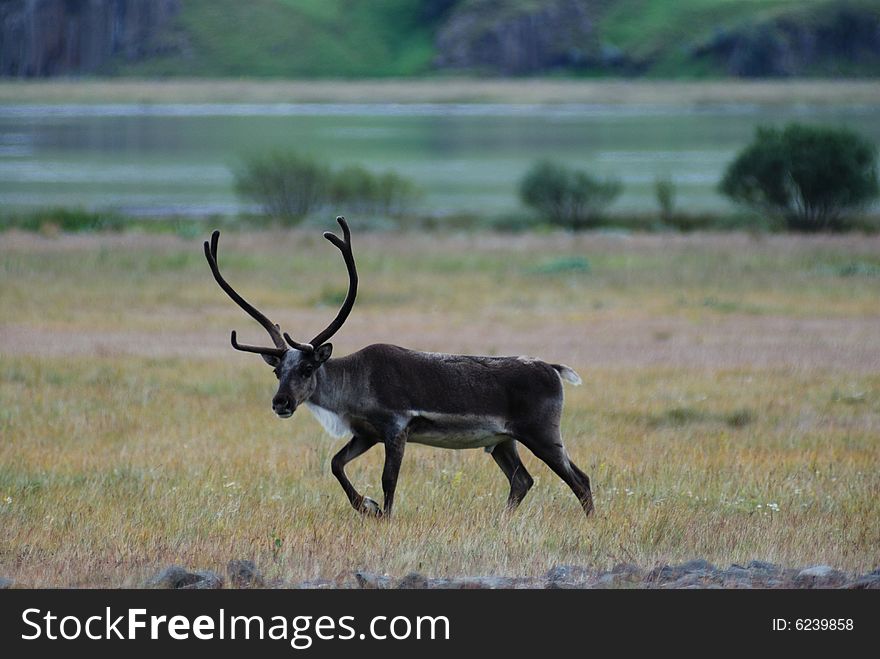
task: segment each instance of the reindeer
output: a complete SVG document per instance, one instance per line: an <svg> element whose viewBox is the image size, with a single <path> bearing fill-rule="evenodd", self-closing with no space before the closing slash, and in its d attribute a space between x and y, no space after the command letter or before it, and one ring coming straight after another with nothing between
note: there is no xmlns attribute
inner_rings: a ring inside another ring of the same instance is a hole
<svg viewBox="0 0 880 659"><path fill-rule="evenodd" d="M337 217L344 238L327 231L322 235L342 253L349 277L349 290L334 320L308 343L298 343L238 294L220 274L217 259L219 231L213 231L210 243L204 242L205 255L217 284L245 311L267 331L275 347L261 347L239 344L234 330L230 342L236 350L259 354L273 370L280 384L272 400L272 409L280 418L289 418L303 404L332 437L352 437L331 460L331 468L353 508L362 514L379 517L391 515L398 476L406 446L409 442L449 449L485 448L509 480L508 510L516 509L534 483L518 455L517 443L521 443L553 470L573 491L588 516L593 509L589 478L572 462L562 442L559 425L563 404L562 380L577 385L582 379L569 367L524 357L469 356L415 351L388 344L373 344L345 357L331 359L333 347L328 341L344 324L354 305L358 283L349 227L344 218ZM346 476L345 466L380 442L386 448L382 480L384 506L359 493Z"/></svg>

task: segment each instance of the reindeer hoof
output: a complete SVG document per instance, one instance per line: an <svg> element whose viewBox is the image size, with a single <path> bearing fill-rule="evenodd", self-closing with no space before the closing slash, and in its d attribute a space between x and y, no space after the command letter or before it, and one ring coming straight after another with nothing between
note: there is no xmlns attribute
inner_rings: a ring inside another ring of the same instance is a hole
<svg viewBox="0 0 880 659"><path fill-rule="evenodd" d="M360 508L361 513L368 516L381 517L383 513L378 503L374 500L368 497L363 497Z"/></svg>

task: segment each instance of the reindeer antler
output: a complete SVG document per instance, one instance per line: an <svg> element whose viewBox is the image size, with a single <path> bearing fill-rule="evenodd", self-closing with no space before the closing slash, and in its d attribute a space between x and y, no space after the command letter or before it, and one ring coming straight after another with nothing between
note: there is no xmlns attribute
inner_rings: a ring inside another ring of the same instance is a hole
<svg viewBox="0 0 880 659"><path fill-rule="evenodd" d="M265 316L238 294L226 281L220 273L217 260L217 249L220 233L217 229L212 234L210 244L205 240L204 245L205 255L215 279L227 295L267 330L276 348L251 346L238 343L235 330L231 335L231 344L236 350L280 357L286 352L287 347L280 331L279 326L274 324Z"/></svg>
<svg viewBox="0 0 880 659"><path fill-rule="evenodd" d="M327 341L342 327L353 307L357 293L358 278L352 250L350 230L344 217L340 216L336 220L342 228L343 236L342 240L331 232L324 232L323 237L329 241L340 250L346 265L349 277L349 288L345 299L338 313L330 325L310 341L310 346L317 348ZM297 347L286 334L285 337L292 346Z"/></svg>

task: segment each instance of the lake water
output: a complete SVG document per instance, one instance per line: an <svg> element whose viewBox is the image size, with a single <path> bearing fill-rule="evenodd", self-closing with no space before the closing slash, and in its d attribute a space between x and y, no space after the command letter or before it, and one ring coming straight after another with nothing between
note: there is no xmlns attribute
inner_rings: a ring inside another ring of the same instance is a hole
<svg viewBox="0 0 880 659"><path fill-rule="evenodd" d="M692 109L655 106L412 104L336 104L204 105L0 105L0 204L5 207L80 206L90 208L114 208L137 214L183 214L234 213L242 207L232 188L232 171L244 156L273 149L294 149L319 156L335 167L356 162L378 171L393 169L415 180L425 191L422 210L439 214L460 211L495 213L517 208L517 181L535 159L550 157L600 174L618 176L626 187L613 209L645 211L656 209L652 186L657 177L669 177L677 184L679 208L693 210L721 210L729 206L714 190L726 163L750 140L757 125L797 121L849 126L880 144L880 108L861 106L812 107L710 106Z"/></svg>

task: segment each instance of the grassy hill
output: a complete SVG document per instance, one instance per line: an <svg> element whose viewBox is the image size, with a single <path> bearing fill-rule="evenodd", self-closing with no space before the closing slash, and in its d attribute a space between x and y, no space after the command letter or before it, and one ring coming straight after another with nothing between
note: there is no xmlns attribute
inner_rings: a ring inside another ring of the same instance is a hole
<svg viewBox="0 0 880 659"><path fill-rule="evenodd" d="M381 77L418 75L428 71L433 54L433 33L436 25L424 19L421 0L383 0L379 2L354 2L346 0L183 0L179 17L161 38L168 53L133 65L116 61L116 73L158 75L293 77Z"/></svg>
<svg viewBox="0 0 880 659"><path fill-rule="evenodd" d="M437 72L438 36L454 19L471 26L478 20L505 34L504 20L527 14L558 0L383 0L372 3L343 0L183 0L180 14L159 36L153 50L160 53L137 63L116 59L106 71L112 74L166 76L349 77L418 76ZM794 62L799 67L784 75L880 75L880 52L872 46L878 38L871 33L866 47L847 50L850 28L834 23L842 9L853 12L855 24L864 24L863 16L880 18L880 0L595 0L583 2L591 30L584 47L589 56L577 65L561 64L534 72L586 75L628 74L669 77L712 77L741 74L734 64L754 51L754 56ZM833 45L816 53L817 37ZM486 39L487 32L477 30L473 39ZM616 54L610 65L606 54Z"/></svg>

